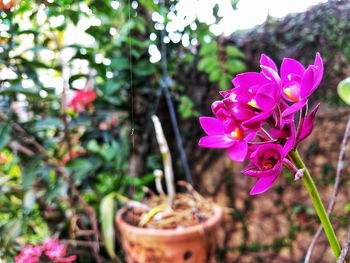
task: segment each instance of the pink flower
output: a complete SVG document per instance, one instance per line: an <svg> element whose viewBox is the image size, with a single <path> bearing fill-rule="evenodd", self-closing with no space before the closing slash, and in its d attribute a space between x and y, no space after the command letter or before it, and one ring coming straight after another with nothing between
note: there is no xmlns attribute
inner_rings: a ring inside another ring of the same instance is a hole
<svg viewBox="0 0 350 263"><path fill-rule="evenodd" d="M69 103L68 106L73 109L77 112L82 112L86 110L86 108L91 107L92 105L92 103L97 97L96 93L92 90L80 90L79 92L78 90L72 99Z"/></svg>
<svg viewBox="0 0 350 263"><path fill-rule="evenodd" d="M278 104L281 93L280 89L276 82L269 79L263 74L259 73L250 72L237 75L238 76L232 80L236 88L221 93L224 97L223 101L227 108L236 119L242 121L242 125L248 128L252 129L260 127L265 121L269 117L273 114L275 108Z"/></svg>
<svg viewBox="0 0 350 263"><path fill-rule="evenodd" d="M45 250L45 255L55 262L60 263L70 263L76 260L76 256L71 256L64 258L66 255L66 249L65 245L61 244L59 244L59 242L58 238L52 239L54 240L49 239L45 242L44 242L43 246Z"/></svg>
<svg viewBox="0 0 350 263"><path fill-rule="evenodd" d="M40 246L34 246L28 245L21 251L19 255L15 257L15 263L35 263L39 262L39 258L41 255L44 249Z"/></svg>
<svg viewBox="0 0 350 263"><path fill-rule="evenodd" d="M316 114L319 108L319 104L305 117L306 116L302 116L300 122L299 120L298 134L297 132L296 144L297 144L306 138L310 135L313 129L314 122Z"/></svg>
<svg viewBox="0 0 350 263"><path fill-rule="evenodd" d="M317 53L313 65L309 65L307 69L299 62L293 59L289 58L284 58L281 67L280 77L279 79L277 68L273 61L270 58L263 54L261 57L261 63L263 70L270 67L270 72L273 71L277 74L270 75L277 81L280 81L282 92L283 98L289 102L293 104L282 113L282 117L290 115L301 109L302 107L306 105L308 96L317 88L321 81L323 74L323 64L322 59L319 53Z"/></svg>
<svg viewBox="0 0 350 263"><path fill-rule="evenodd" d="M45 254L51 259L53 259L57 257L62 257L66 255L66 249L64 245L60 245L58 239L59 238L52 239L54 240L49 239L46 241L45 241L43 245L45 249Z"/></svg>
<svg viewBox="0 0 350 263"><path fill-rule="evenodd" d="M249 133L245 138L244 129L238 125L238 124L234 119L221 121L221 120L209 117L200 117L200 123L207 136L201 138L198 145L202 147L215 148L228 148L228 154L231 159L239 162L243 162L246 156L248 149L248 142L254 139L255 133Z"/></svg>
<svg viewBox="0 0 350 263"><path fill-rule="evenodd" d="M321 57L317 52L314 64L306 68L296 60L285 58L282 63L280 72L272 59L263 54L260 59L261 73L249 72L237 75L233 80L235 88L220 93L224 98L220 101L215 101L210 108L217 118L205 117L200 117L200 123L207 136L202 137L199 142L199 146L211 148L227 148L229 156L234 161L243 162L246 158L250 160L249 164L241 171L246 175L259 178L249 194L253 195L262 193L268 190L277 179L284 165L293 171L297 180L303 175L303 170L296 168L288 156L289 152L293 149L312 132L314 119L319 106L315 107L311 112L307 113L308 96L317 88L323 75L323 63ZM295 112L302 111L296 128Z"/></svg>
<svg viewBox="0 0 350 263"><path fill-rule="evenodd" d="M76 260L76 255L66 257L66 249L65 245L59 243L58 237L53 240L49 239L42 245L33 246L29 245L22 250L19 255L15 257L15 263L38 263L40 258L43 253L51 260L56 263L71 263Z"/></svg>
<svg viewBox="0 0 350 263"><path fill-rule="evenodd" d="M250 154L251 161L248 165L242 172L249 176L260 178L259 179L250 192L251 195L254 195L262 193L268 190L272 185L278 177L282 169L282 163L284 156L283 149L281 145L272 143L260 145Z"/></svg>

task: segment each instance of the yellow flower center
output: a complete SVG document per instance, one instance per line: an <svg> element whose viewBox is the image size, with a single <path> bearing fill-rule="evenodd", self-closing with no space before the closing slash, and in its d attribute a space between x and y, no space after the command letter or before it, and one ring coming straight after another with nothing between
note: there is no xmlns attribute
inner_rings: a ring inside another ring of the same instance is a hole
<svg viewBox="0 0 350 263"><path fill-rule="evenodd" d="M232 133L231 131L231 135L234 139L239 140L243 139L243 133L242 129L238 128L236 128Z"/></svg>
<svg viewBox="0 0 350 263"><path fill-rule="evenodd" d="M287 88L283 89L283 90L285 94L286 94L288 98L295 102L298 102L299 100L299 98L296 98L296 97L292 95L291 90L290 88Z"/></svg>
<svg viewBox="0 0 350 263"><path fill-rule="evenodd" d="M251 100L247 103L247 104L257 109L260 109L255 100L253 99Z"/></svg>

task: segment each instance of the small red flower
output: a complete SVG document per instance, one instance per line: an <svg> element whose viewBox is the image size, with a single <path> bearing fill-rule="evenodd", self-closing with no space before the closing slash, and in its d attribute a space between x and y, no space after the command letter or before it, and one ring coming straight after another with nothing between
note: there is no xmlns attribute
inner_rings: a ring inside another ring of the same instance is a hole
<svg viewBox="0 0 350 263"><path fill-rule="evenodd" d="M0 10L6 10L10 9L16 5L17 4L17 0L0 0Z"/></svg>
<svg viewBox="0 0 350 263"><path fill-rule="evenodd" d="M71 151L65 154L61 159L61 160L60 164L64 166L69 161L80 156L82 153L82 152L74 150L71 150Z"/></svg>
<svg viewBox="0 0 350 263"><path fill-rule="evenodd" d="M86 108L88 108L92 106L92 102L97 98L95 91L91 90L81 90L77 92L76 93L72 99L69 103L68 106L77 112L82 112L86 110Z"/></svg>
<svg viewBox="0 0 350 263"><path fill-rule="evenodd" d="M9 161L7 157L4 153L0 153L0 165L3 164L7 164Z"/></svg>

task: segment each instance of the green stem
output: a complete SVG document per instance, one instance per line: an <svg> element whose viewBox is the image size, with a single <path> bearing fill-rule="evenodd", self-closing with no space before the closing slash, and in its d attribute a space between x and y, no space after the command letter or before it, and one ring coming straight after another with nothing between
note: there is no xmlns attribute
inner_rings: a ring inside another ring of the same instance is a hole
<svg viewBox="0 0 350 263"><path fill-rule="evenodd" d="M334 254L335 258L338 259L341 252L341 248L327 214L317 189L309 171L306 167L301 158L297 150L292 150L289 154L293 162L298 169L304 168L304 174L302 180L308 192L313 204L315 209L322 224L324 230Z"/></svg>

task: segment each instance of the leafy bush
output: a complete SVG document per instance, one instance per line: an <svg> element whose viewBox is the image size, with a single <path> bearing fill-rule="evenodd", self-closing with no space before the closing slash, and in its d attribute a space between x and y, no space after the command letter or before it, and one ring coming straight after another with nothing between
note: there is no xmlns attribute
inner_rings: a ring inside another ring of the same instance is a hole
<svg viewBox="0 0 350 263"><path fill-rule="evenodd" d="M35 244L48 238L57 236L66 240L69 248L75 251L80 262L105 262L106 258L115 259L117 253L114 247L113 216L116 200L124 200L129 188L134 188L133 197L139 199L144 195L143 186L153 181L152 169L159 168L160 158L151 155L147 161L147 171L142 178L132 177L129 171L129 157L134 145L131 139L135 129L142 129L134 119L135 112L139 106L133 99L137 96L145 96L151 103L159 94L159 87L161 67L148 51L154 49L153 54L159 53L160 29L164 23L170 23L167 14L163 17L160 7L151 0L133 1L130 6L128 1L85 0L23 1L11 1L11 6L1 7L0 83L0 258L6 262L13 262L14 256L28 244ZM208 73L207 68L202 65L208 57L221 66L208 77L213 82L219 82L223 90L227 86L219 77L220 72L225 74L225 82L234 74L244 70L243 54L234 47L227 47L224 58L219 52L219 48L208 26L195 20L176 33L183 39L187 37L192 44L186 45L172 41L167 45L169 57L169 76L173 77L181 66L194 63L196 56L203 56L198 66ZM173 92L179 105L179 113L184 118L197 117L196 106L186 94L186 90L173 82ZM171 1L166 12L175 14L176 1ZM212 48L216 49L211 58L208 53ZM106 244L100 249L101 238ZM203 41L211 35L211 42ZM154 22L150 23L152 17L156 17ZM79 255L85 255L83 261ZM201 47L198 55L197 46Z"/></svg>

